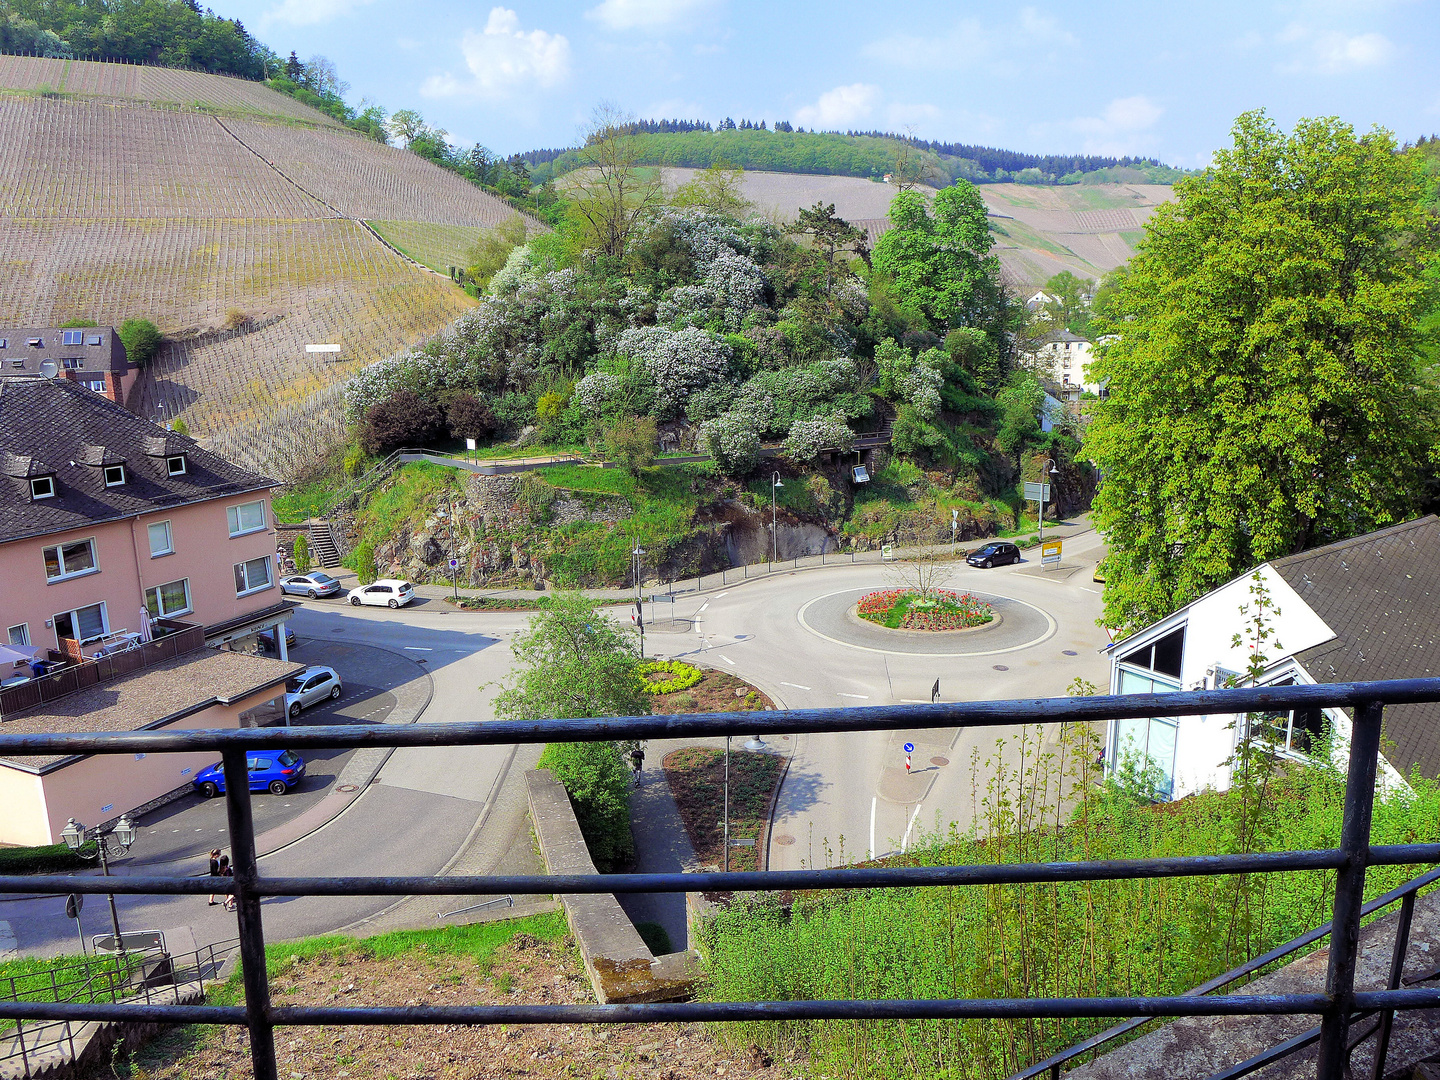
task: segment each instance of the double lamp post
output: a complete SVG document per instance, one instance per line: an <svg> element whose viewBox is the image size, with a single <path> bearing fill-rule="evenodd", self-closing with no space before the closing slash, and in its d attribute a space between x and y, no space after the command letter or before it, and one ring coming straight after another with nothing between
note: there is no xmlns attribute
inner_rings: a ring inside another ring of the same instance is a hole
<svg viewBox="0 0 1440 1080"><path fill-rule="evenodd" d="M62 832L63 839L69 849L84 858L99 858L104 876L110 877L109 859L125 855L136 840L136 826L127 813L107 829L97 829L92 831L72 817ZM115 949L123 961L125 951L119 924L114 893L108 895ZM95 855L87 855L81 850L89 840L95 840L97 851Z"/></svg>

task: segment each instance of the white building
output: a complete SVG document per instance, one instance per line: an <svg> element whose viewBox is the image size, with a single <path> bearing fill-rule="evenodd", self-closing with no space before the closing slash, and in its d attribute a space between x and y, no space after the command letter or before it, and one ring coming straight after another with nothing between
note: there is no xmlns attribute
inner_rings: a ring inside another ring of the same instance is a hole
<svg viewBox="0 0 1440 1080"><path fill-rule="evenodd" d="M1249 646L1233 642L1245 629L1244 607L1255 603L1251 590L1257 572L1268 590L1273 635L1260 649L1269 660L1259 685L1309 684L1433 677L1440 673L1440 519L1431 516L1267 563L1112 646L1111 694L1213 689L1248 671ZM1229 760L1242 733L1243 715L1111 720L1107 734L1105 759L1110 766L1127 756L1147 757L1163 775L1162 793L1176 798L1207 788L1225 789L1230 784ZM1381 772L1386 783L1401 784L1414 768L1429 777L1440 775L1440 703L1386 707ZM1268 715L1264 718L1281 756L1304 760L1326 721L1320 710ZM1342 745L1349 740L1349 717L1339 710L1325 710Z"/></svg>
<svg viewBox="0 0 1440 1080"><path fill-rule="evenodd" d="M1089 368L1096 361L1091 341L1067 330L1061 330L1053 339L1038 347L1035 354L1036 366L1063 388L1075 387L1101 397L1103 386L1090 375Z"/></svg>

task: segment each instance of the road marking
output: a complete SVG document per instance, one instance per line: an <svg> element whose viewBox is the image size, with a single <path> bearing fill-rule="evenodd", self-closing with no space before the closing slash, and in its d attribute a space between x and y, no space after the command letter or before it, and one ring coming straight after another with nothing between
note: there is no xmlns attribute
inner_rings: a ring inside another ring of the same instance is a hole
<svg viewBox="0 0 1440 1080"><path fill-rule="evenodd" d="M900 699L901 703L922 704L931 704L932 702L928 699Z"/></svg>
<svg viewBox="0 0 1440 1080"><path fill-rule="evenodd" d="M707 609L709 605L709 601L706 601L702 606L697 612L697 616L702 613Z"/></svg>
<svg viewBox="0 0 1440 1080"><path fill-rule="evenodd" d="M722 654L721 657L724 661L734 666L735 662L727 656Z"/></svg>
<svg viewBox="0 0 1440 1080"><path fill-rule="evenodd" d="M785 685L807 691L811 691L812 687L782 681L780 685Z"/></svg>
<svg viewBox="0 0 1440 1080"><path fill-rule="evenodd" d="M728 594L728 590L715 595L714 599L718 599L722 598Z"/></svg>
<svg viewBox="0 0 1440 1080"><path fill-rule="evenodd" d="M1083 586L1079 586L1080 590L1097 595L1102 595L1100 591L1091 589Z"/></svg>
<svg viewBox="0 0 1440 1080"><path fill-rule="evenodd" d="M414 651L435 651L431 648L425 647L405 646L404 649Z"/></svg>
<svg viewBox="0 0 1440 1080"><path fill-rule="evenodd" d="M849 693L837 692L838 696L844 696L842 697L868 700L870 696L866 695L850 694Z"/></svg>
<svg viewBox="0 0 1440 1080"><path fill-rule="evenodd" d="M875 850L875 835L876 813L878 796L872 796L872 805L870 819L870 844L867 853L867 857L873 858Z"/></svg>
<svg viewBox="0 0 1440 1080"><path fill-rule="evenodd" d="M911 817L902 840L902 845L901 850L902 854L907 851L908 839L909 834L915 823L922 805L917 803L915 810Z"/></svg>

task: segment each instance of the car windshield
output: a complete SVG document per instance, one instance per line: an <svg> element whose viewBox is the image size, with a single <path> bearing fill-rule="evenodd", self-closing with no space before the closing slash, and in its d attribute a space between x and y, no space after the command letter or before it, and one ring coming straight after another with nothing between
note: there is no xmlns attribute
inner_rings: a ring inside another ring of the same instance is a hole
<svg viewBox="0 0 1440 1080"><path fill-rule="evenodd" d="M302 683L301 677L297 676L287 680L286 687L287 692L294 693L300 690Z"/></svg>
<svg viewBox="0 0 1440 1080"><path fill-rule="evenodd" d="M324 573L316 573L311 575L311 580L319 584L329 584L337 580Z"/></svg>
<svg viewBox="0 0 1440 1080"><path fill-rule="evenodd" d="M297 764L300 759L291 750L284 750L277 756L276 761L282 766L288 767Z"/></svg>
<svg viewBox="0 0 1440 1080"><path fill-rule="evenodd" d="M1002 550L1000 546L996 545L987 545L981 552L981 554L995 554Z"/></svg>

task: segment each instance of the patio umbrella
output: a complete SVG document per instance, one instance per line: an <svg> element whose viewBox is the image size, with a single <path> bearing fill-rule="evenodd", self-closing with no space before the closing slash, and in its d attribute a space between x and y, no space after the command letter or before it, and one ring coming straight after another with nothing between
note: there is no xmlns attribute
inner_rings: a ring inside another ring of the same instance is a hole
<svg viewBox="0 0 1440 1080"><path fill-rule="evenodd" d="M150 615L147 608L143 606L140 610L139 631L141 642L147 642L153 640L153 634Z"/></svg>
<svg viewBox="0 0 1440 1080"><path fill-rule="evenodd" d="M28 646L20 646L0 645L0 667L13 664L24 663L28 664L35 656L38 650Z"/></svg>

